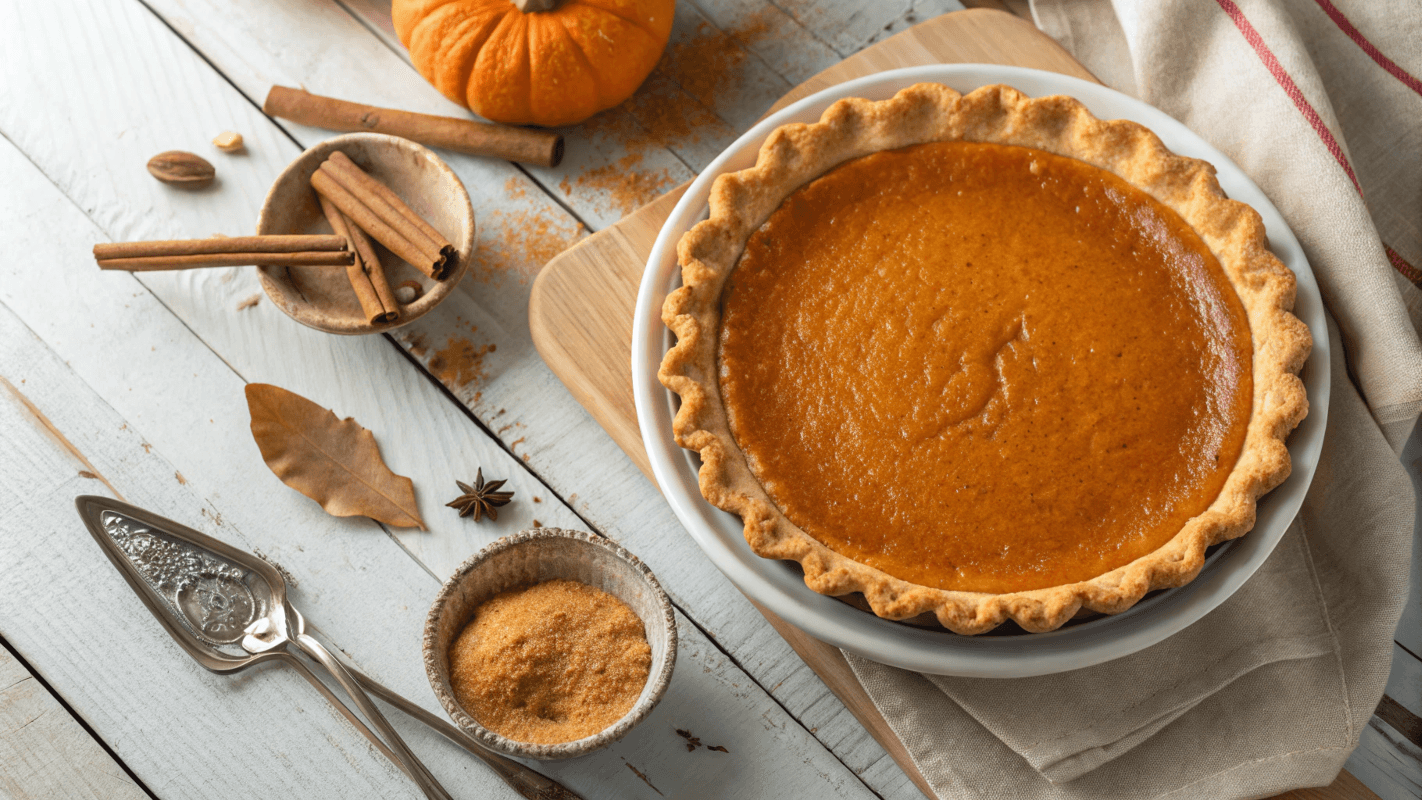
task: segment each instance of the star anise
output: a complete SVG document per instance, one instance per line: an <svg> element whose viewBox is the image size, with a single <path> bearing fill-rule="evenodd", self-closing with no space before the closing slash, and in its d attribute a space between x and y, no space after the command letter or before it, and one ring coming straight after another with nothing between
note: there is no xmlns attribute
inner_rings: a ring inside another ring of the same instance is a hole
<svg viewBox="0 0 1422 800"><path fill-rule="evenodd" d="M511 491L496 491L505 484L507 480L485 481L479 468L474 486L456 480L457 485L464 494L445 505L459 509L459 517L466 517L472 514L476 523L486 514L492 521L497 519L496 507L507 505L515 494Z"/></svg>

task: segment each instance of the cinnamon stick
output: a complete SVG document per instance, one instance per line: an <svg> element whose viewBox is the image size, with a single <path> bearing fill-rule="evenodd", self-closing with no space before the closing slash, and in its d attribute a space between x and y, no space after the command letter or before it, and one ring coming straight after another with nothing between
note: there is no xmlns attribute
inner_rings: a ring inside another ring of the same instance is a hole
<svg viewBox="0 0 1422 800"><path fill-rule="evenodd" d="M398 306L393 302L387 307L375 284L375 277L377 272L389 295L389 287L377 257L368 259L360 247L356 246L352 233L360 230L326 198L318 195L322 210L336 234L350 239L356 256L353 264L347 268L347 275L363 312L369 323L374 324L393 321L399 317Z"/></svg>
<svg viewBox="0 0 1422 800"><path fill-rule="evenodd" d="M341 236L323 235L263 235L242 237L215 237L191 240L170 240L95 244L93 251L96 259L107 259L223 253L286 253L312 251L336 251L346 249L346 242Z"/></svg>
<svg viewBox="0 0 1422 800"><path fill-rule="evenodd" d="M455 255L455 249L450 241L427 221L415 212L388 186L372 177L341 151L334 151L322 167L331 170L334 177L351 191L359 196L355 187L360 187L385 203L391 212L397 215L415 229L405 234L412 242L416 242L420 247L446 263ZM423 242L416 241L423 236Z"/></svg>
<svg viewBox="0 0 1422 800"><path fill-rule="evenodd" d="M476 155L495 157L545 167L556 167L560 162L564 151L563 137L553 132L519 128L371 106L308 93L303 90L273 85L263 105L264 113L307 125L341 131L373 131L407 138L424 144Z"/></svg>
<svg viewBox="0 0 1422 800"><path fill-rule="evenodd" d="M384 308L395 313L391 320L399 319L401 305L396 298L387 276L372 243L365 233L347 217L345 218L353 246L358 256L366 266L368 274Z"/></svg>
<svg viewBox="0 0 1422 800"><path fill-rule="evenodd" d="M119 258L96 258L99 268L107 270L140 271L175 270L230 266L284 266L349 267L354 261L354 254L350 251L310 251L286 253L254 252L236 253L205 253Z"/></svg>
<svg viewBox="0 0 1422 800"><path fill-rule="evenodd" d="M452 245L447 249L426 233L427 225L394 194L351 164L354 171L337 167L328 160L315 171L310 180L312 187L321 195L325 196L361 229L384 245L393 253L436 280L442 279L451 265ZM370 182L357 179L356 171ZM386 189L383 193L370 184Z"/></svg>
<svg viewBox="0 0 1422 800"><path fill-rule="evenodd" d="M318 194L325 197L361 229L380 242L395 255L432 276L437 274L436 266L431 258L394 228L372 209L339 183L325 170L317 169L309 181Z"/></svg>

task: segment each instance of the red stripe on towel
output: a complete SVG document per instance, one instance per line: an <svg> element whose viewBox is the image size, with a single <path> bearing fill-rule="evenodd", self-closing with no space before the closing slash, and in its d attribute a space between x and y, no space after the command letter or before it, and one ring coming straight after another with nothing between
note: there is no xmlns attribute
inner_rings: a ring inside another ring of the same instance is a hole
<svg viewBox="0 0 1422 800"><path fill-rule="evenodd" d="M1389 246L1384 244L1385 251L1390 262L1398 272L1419 288L1422 288L1422 271L1412 265L1404 259Z"/></svg>
<svg viewBox="0 0 1422 800"><path fill-rule="evenodd" d="M1377 49L1329 0L1315 0L1321 8L1340 29L1347 35L1373 60L1387 72L1418 94L1422 96L1422 81L1407 72Z"/></svg>
<svg viewBox="0 0 1422 800"><path fill-rule="evenodd" d="M1265 43L1257 31L1232 0L1215 0L1231 19L1262 62L1317 133L1329 151L1344 170L1360 196L1363 194L1361 186L1344 152L1334 136ZM1384 245L1386 253L1393 267L1415 285L1422 289L1422 271L1411 265L1392 249ZM1340 14L1333 19L1371 55L1377 52ZM1417 80L1398 68L1397 72L1413 81L1407 85L1417 88ZM1327 13L1332 7L1327 0L1317 0ZM1390 62L1378 52L1374 60L1381 58L1388 63L1378 62L1386 68Z"/></svg>
<svg viewBox="0 0 1422 800"><path fill-rule="evenodd" d="M1282 66L1256 30L1232 0L1216 0L1218 4L1229 16L1246 40L1251 45L1262 62L1317 133L1329 151L1344 170L1361 197L1362 189L1342 148L1316 111L1309 103L1293 80Z"/></svg>

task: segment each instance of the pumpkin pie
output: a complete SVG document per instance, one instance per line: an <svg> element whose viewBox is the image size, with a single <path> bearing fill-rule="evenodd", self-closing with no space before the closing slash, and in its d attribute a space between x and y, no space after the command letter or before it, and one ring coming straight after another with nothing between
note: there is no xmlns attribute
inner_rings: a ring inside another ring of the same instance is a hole
<svg viewBox="0 0 1422 800"><path fill-rule="evenodd" d="M1152 132L1133 122L1097 120L1071 97L1029 98L1006 86L989 86L965 95L935 84L919 84L886 101L840 100L815 123L781 126L766 140L753 167L715 180L708 216L678 243L683 285L667 298L662 317L677 337L658 375L682 399L673 427L678 444L701 455L700 488L708 501L743 518L746 541L761 557L798 561L810 589L836 597L860 592L876 615L896 620L931 612L950 631L975 635L1011 619L1029 632L1054 630L1082 610L1120 613L1152 590L1183 585L1200 572L1207 547L1245 534L1254 524L1256 499L1285 479L1291 467L1284 439L1308 411L1299 371L1312 345L1309 331L1293 314L1295 276L1268 251L1263 224L1254 209L1226 198L1208 163L1172 154Z"/></svg>

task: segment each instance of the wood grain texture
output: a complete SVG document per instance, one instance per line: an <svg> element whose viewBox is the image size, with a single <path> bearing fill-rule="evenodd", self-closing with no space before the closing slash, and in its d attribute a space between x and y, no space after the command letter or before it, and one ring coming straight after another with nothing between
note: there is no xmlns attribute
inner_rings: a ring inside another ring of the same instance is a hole
<svg viewBox="0 0 1422 800"><path fill-rule="evenodd" d="M0 646L0 795L13 800L45 800L59 797L87 800L143 800L148 796L30 672L4 648Z"/></svg>

